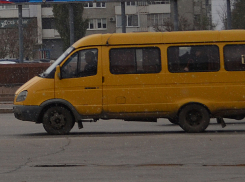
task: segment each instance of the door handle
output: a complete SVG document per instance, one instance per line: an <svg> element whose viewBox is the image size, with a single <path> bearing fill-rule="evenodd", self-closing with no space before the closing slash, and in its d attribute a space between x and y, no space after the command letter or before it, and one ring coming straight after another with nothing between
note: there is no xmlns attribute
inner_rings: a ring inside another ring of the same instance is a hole
<svg viewBox="0 0 245 182"><path fill-rule="evenodd" d="M85 87L85 89L97 89L99 87Z"/></svg>

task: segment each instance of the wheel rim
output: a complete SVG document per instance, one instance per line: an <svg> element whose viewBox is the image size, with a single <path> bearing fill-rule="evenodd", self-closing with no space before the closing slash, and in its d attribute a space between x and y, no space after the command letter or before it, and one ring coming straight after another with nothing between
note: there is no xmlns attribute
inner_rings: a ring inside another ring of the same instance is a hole
<svg viewBox="0 0 245 182"><path fill-rule="evenodd" d="M188 112L186 116L186 120L189 124L189 125L193 126L197 126L200 125L203 119L203 117L201 113L202 112L200 112L197 110L192 110Z"/></svg>
<svg viewBox="0 0 245 182"><path fill-rule="evenodd" d="M52 128L58 129L62 129L65 125L66 124L66 120L65 116L61 113L61 114L57 112L53 112L52 114L51 112L50 121Z"/></svg>

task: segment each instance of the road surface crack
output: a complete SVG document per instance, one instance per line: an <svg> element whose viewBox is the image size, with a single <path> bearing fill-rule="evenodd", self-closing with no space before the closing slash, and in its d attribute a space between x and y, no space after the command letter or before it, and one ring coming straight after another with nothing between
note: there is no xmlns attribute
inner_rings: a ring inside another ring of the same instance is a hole
<svg viewBox="0 0 245 182"><path fill-rule="evenodd" d="M59 150L54 152L48 153L44 155L37 156L32 158L27 158L27 161L23 164L18 166L11 170L5 172L1 172L0 174L7 174L15 172L26 166L30 163L37 158L39 158L49 156L58 154L64 152L67 146L68 148L69 144L70 146L71 140L72 139L66 138L67 139L67 143L62 146L61 146Z"/></svg>

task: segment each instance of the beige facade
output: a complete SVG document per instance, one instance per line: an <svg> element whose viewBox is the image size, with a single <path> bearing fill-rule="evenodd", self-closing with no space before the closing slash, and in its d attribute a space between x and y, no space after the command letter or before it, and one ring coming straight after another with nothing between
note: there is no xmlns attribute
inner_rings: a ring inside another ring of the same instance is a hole
<svg viewBox="0 0 245 182"><path fill-rule="evenodd" d="M189 30L195 30L202 29L200 24L207 24L207 20L209 24L210 25L205 28L208 29L212 29L211 24L212 24L212 20L211 7L212 3L211 0L178 0L178 13L180 21L186 20L188 20L187 21L189 25ZM173 22L173 15L174 11L173 9L173 5L171 3L171 18ZM205 23L203 22L206 21Z"/></svg>
<svg viewBox="0 0 245 182"><path fill-rule="evenodd" d="M171 0L156 0L147 2L143 1L125 2L126 20L126 32L148 32L159 31L157 28L162 26L172 26L167 23L173 22L171 19L173 12L173 6L170 4ZM46 49L50 51L50 59L56 59L63 51L63 44L59 34L55 28L52 5L23 5L23 20L30 18L35 18L37 23L37 45L42 49ZM121 2L115 2L105 3L103 2L93 2L89 3L85 3L84 8L83 17L89 19L89 26L87 30L86 35L101 33L103 34L108 33L118 33L122 32L121 19ZM179 17L184 17L190 25L189 29L193 30L197 28L195 22L202 21L203 15L207 15L211 22L211 0L178 0L178 5ZM18 10L16 5L4 5L0 7L0 21L18 19ZM159 30L161 31L167 31L166 28Z"/></svg>
<svg viewBox="0 0 245 182"><path fill-rule="evenodd" d="M143 32L154 31L154 25L159 23L170 17L170 0L163 0L150 3L140 1L132 2L125 2L126 26L126 32ZM110 2L112 3L104 3L102 8L99 3L89 3L85 5L84 14L83 16L89 19L94 24L92 29L90 26L87 31L87 35L98 33L118 33L122 32L121 21L121 3ZM98 22L97 21L98 19L102 19L106 21L106 28L98 28L97 26Z"/></svg>
<svg viewBox="0 0 245 182"><path fill-rule="evenodd" d="M86 35L101 33L115 33L116 31L116 27L115 10L115 6L119 3L100 3L99 2L100 6L96 3L90 3L90 8L88 3L87 8L85 4L83 15L84 18L89 19L89 27L87 30Z"/></svg>
<svg viewBox="0 0 245 182"><path fill-rule="evenodd" d="M139 32L168 31L173 30L173 6L170 0L158 0L160 1L143 2L145 1L125 2L126 26L126 32ZM85 8L84 12L84 16L93 21L94 25L92 29L90 27L87 31L87 35L98 33L118 33L122 32L121 23L121 3L104 3L103 7L99 5L102 3L88 3ZM178 11L180 20L181 28L185 30L212 29L211 8L211 0L178 0ZM103 19L106 23L106 28L101 29L96 27L97 23L98 23L96 19Z"/></svg>

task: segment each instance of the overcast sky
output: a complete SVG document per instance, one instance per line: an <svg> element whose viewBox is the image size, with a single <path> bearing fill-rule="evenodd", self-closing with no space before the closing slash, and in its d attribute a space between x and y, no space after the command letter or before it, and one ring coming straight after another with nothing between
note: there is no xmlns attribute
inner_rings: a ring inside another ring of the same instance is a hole
<svg viewBox="0 0 245 182"><path fill-rule="evenodd" d="M212 15L213 23L218 23L218 26L215 28L219 30L222 29L222 25L223 26L221 22L220 18L218 14L219 11L221 11L221 7L225 4L226 4L226 0L212 0Z"/></svg>

